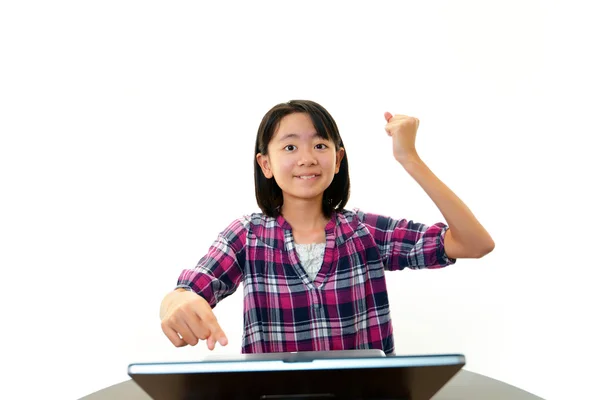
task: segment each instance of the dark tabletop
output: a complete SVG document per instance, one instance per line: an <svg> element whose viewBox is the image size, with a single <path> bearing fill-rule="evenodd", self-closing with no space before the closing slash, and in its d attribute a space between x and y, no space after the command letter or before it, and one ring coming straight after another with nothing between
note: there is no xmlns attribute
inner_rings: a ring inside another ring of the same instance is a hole
<svg viewBox="0 0 600 400"><path fill-rule="evenodd" d="M463 369L448 382L431 400L527 400L543 400L543 399L530 393L500 381L472 372ZM81 398L81 400L152 400L136 383L131 380L127 380L118 384L111 386Z"/></svg>

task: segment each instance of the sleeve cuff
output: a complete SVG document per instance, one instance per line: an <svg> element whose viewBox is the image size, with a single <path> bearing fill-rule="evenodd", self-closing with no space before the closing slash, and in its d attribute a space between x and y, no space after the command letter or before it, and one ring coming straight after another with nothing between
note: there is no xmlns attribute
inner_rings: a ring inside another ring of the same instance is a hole
<svg viewBox="0 0 600 400"><path fill-rule="evenodd" d="M451 265L456 263L457 259L448 257L445 251L445 245L444 241L445 239L445 235L449 227L445 226L440 234L439 238L440 242L440 246L438 246L438 259L441 266L446 266Z"/></svg>

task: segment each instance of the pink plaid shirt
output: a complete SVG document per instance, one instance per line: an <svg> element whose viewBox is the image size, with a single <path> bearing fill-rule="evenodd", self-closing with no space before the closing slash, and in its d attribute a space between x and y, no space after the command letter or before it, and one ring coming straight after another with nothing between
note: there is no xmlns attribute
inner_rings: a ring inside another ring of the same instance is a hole
<svg viewBox="0 0 600 400"><path fill-rule="evenodd" d="M239 284L244 283L244 329L242 353L367 349L381 349L387 354L394 354L394 340L384 270L440 268L457 262L445 254L444 237L448 227L440 222L431 226L353 210L334 213L326 228L326 246L323 263L314 281L310 280L301 265L295 249L291 227L283 217L271 218L257 212L236 220L221 233L194 269L185 269L180 275L177 287L192 290L207 300L212 307L236 290Z"/></svg>

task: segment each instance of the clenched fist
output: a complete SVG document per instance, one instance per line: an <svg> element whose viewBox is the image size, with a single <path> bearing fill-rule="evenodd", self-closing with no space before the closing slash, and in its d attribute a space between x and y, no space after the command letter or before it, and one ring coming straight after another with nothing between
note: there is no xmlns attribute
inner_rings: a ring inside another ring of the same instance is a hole
<svg viewBox="0 0 600 400"><path fill-rule="evenodd" d="M384 115L387 122L385 129L389 136L393 137L393 152L395 159L401 163L412 157L418 157L415 146L416 135L419 124L419 120L416 118L399 114L393 115L387 111Z"/></svg>

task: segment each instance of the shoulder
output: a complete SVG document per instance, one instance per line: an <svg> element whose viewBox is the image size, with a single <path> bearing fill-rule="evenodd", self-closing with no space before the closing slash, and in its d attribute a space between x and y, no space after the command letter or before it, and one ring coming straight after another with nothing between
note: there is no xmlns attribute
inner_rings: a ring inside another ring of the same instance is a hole
<svg viewBox="0 0 600 400"><path fill-rule="evenodd" d="M354 227L358 230L362 228L377 238L385 238L398 232L413 232L417 234L421 233L426 230L428 226L411 220L394 218L386 215L376 213L366 212L360 209L356 208L344 215L348 220L350 225Z"/></svg>
<svg viewBox="0 0 600 400"><path fill-rule="evenodd" d="M348 222L349 223L356 222L360 222L361 219L364 213L363 211L358 208L353 208L351 209L343 209L336 212L337 219L340 221Z"/></svg>
<svg viewBox="0 0 600 400"><path fill-rule="evenodd" d="M264 236L267 237L272 236L273 228L274 224L276 224L276 220L261 213L249 213L241 216L235 219L226 226L219 234L220 240L224 240L230 246L238 250L240 250L246 247L249 236L256 237Z"/></svg>
<svg viewBox="0 0 600 400"><path fill-rule="evenodd" d="M226 227L222 233L226 233L231 234L231 233L238 234L243 232L254 231L261 228L268 229L272 228L275 223L276 225L276 220L261 213L249 213L241 216L235 219Z"/></svg>
<svg viewBox="0 0 600 400"><path fill-rule="evenodd" d="M347 222L353 226L358 227L362 225L369 227L376 227L380 229L386 229L392 224L396 221L390 217L383 215L374 213L366 212L359 208L354 208L351 210L345 210L340 214Z"/></svg>
<svg viewBox="0 0 600 400"><path fill-rule="evenodd" d="M365 223L364 224L365 213L356 207L350 210L344 209L336 212L336 234L338 242L343 242L352 238L353 237L359 237L371 234L370 233Z"/></svg>
<svg viewBox="0 0 600 400"><path fill-rule="evenodd" d="M360 218L357 213L357 209L348 210L344 209L335 212L335 221L337 226L357 227L360 222Z"/></svg>
<svg viewBox="0 0 600 400"><path fill-rule="evenodd" d="M249 231L258 236L262 236L277 229L279 226L277 219L266 215L262 213L252 213L244 217Z"/></svg>
<svg viewBox="0 0 600 400"><path fill-rule="evenodd" d="M275 248L280 247L283 242L283 231L277 218L270 217L262 213L257 212L244 215L231 223L226 230L230 236L238 240L253 246L259 243L266 246Z"/></svg>

